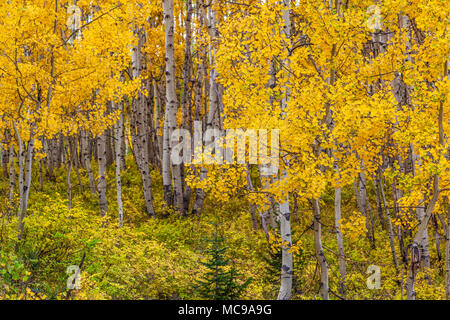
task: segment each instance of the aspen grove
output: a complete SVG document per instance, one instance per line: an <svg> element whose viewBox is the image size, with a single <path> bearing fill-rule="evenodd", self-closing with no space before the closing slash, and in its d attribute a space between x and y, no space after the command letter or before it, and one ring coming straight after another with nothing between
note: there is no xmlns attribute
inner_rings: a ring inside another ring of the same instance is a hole
<svg viewBox="0 0 450 320"><path fill-rule="evenodd" d="M229 0L101 0L7 0L0 4L0 299L226 299L417 300L450 298L450 136L448 3L443 0Z"/></svg>

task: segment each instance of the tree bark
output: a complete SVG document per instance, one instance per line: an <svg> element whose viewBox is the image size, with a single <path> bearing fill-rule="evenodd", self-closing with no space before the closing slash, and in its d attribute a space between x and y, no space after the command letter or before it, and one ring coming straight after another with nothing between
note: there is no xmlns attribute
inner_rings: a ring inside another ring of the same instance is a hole
<svg viewBox="0 0 450 320"><path fill-rule="evenodd" d="M342 217L341 212L341 188L335 188L335 225L337 241L338 250L339 264L340 279L339 292L340 294L345 295L346 290L345 283L346 276L345 257L344 245L342 233L340 229L340 225L339 221L340 221Z"/></svg>
<svg viewBox="0 0 450 320"><path fill-rule="evenodd" d="M394 237L394 233L390 215L390 213L389 209L384 190L384 186L382 178L382 174L380 170L379 172L379 183L381 196L385 210L388 229L389 235L389 239L391 250L393 261L396 268L398 268L399 263L397 257L395 247Z"/></svg>
<svg viewBox="0 0 450 320"><path fill-rule="evenodd" d="M313 220L314 238L315 251L317 260L320 266L321 271L320 280L320 290L321 296L323 300L328 300L329 298L328 268L328 264L326 258L324 254L323 249L321 238L321 216L319 200L317 199L312 199L314 214Z"/></svg>
<svg viewBox="0 0 450 320"><path fill-rule="evenodd" d="M101 217L105 217L108 213L107 190L106 174L107 166L106 136L106 132L103 132L97 139L98 166L98 189L99 205L100 213Z"/></svg>
<svg viewBox="0 0 450 320"><path fill-rule="evenodd" d="M146 122L147 118L147 114L146 109L147 105L143 94L140 90L133 100L132 107L132 117L130 125L130 130L133 142L133 149L136 163L141 175L143 186L143 192L146 208L147 215L150 217L155 217L155 213L153 205L153 199L152 184L148 160L148 144L146 140L148 136L147 131L148 127ZM132 69L133 78L136 79L140 77L143 69L144 71L144 62L142 56L141 49L145 41L145 35L143 30L136 29L135 33L138 37L138 45L133 49L132 60ZM141 81L141 86L143 85Z"/></svg>
<svg viewBox="0 0 450 320"><path fill-rule="evenodd" d="M123 204L122 200L121 179L121 174L122 152L122 142L124 138L123 118L123 108L121 103L117 106L120 111L120 116L118 121L115 125L115 138L116 144L115 142L116 170L116 189L117 195L118 215L118 219L120 227L124 226L123 225ZM115 105L112 101L112 108L115 109Z"/></svg>

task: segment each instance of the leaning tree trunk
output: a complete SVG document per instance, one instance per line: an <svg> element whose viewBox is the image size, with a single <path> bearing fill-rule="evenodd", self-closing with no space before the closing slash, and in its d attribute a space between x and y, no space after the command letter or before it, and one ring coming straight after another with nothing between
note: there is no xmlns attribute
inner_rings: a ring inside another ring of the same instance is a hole
<svg viewBox="0 0 450 320"><path fill-rule="evenodd" d="M407 296L408 300L416 300L416 293L414 287L417 274L420 264L420 258L419 249L423 244L424 234L427 229L428 223L433 213L434 209L439 197L439 176L435 175L434 179L433 188L433 194L424 216L418 227L418 230L414 238L411 248L411 265L408 271L407 286Z"/></svg>
<svg viewBox="0 0 450 320"><path fill-rule="evenodd" d="M414 238L411 248L411 266L408 273L407 284L407 294L408 300L415 300L416 296L416 293L414 289L415 281L418 269L420 262L420 254L416 251L418 251L420 247L424 245L424 235L427 230L428 223L433 213L435 207L438 201L440 192L439 185L440 178L438 174L435 174L433 181L433 192L432 197L428 205L424 216L421 222L419 223L418 230ZM444 109L442 101L439 110L438 122L439 128L439 139L440 145L445 146L444 127L443 128ZM445 64L447 65L447 61ZM447 73L447 67L446 70ZM448 229L447 232L448 235Z"/></svg>

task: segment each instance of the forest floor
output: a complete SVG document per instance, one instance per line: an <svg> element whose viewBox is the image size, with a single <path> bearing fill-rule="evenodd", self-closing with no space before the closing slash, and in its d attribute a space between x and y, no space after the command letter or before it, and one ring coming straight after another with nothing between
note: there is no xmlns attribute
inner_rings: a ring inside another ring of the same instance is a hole
<svg viewBox="0 0 450 320"><path fill-rule="evenodd" d="M140 186L140 177L131 156L127 158L127 167L122 176L122 187L124 207L124 228L118 227L114 169L112 165L108 173L108 197L109 215L102 220L98 211L98 198L90 193L86 174L81 171L81 183L85 186L82 191L75 176L72 172L72 209L68 211L68 200L65 169L57 170L54 180L44 176L44 183L40 187L38 167L34 169L29 209L26 219L23 239L17 241L17 219L14 209L9 216L9 180L3 177L0 181L0 299L200 299L196 286L197 280L205 278L206 267L201 263L208 259L206 251L217 226L220 236L224 238L229 267L234 266L238 272L237 281L241 283L252 278L241 299L275 299L278 293L281 261L279 240L275 236L268 242L262 229L254 230L247 202L237 194L224 205L218 205L207 198L202 215L183 217L164 209L161 176L154 170L152 174L156 219L146 217ZM377 237L374 248L364 233L364 220L356 218L353 190L343 190L343 228L346 252L346 271L345 292L339 290L340 279L333 211L333 197L326 194L322 197L323 215L323 244L330 271L330 299L401 299L402 267L397 270L393 264L387 234L381 227L376 217ZM312 213L308 208L300 208L292 216L292 228L294 264L293 299L319 299L319 272L313 244L313 234L311 229ZM420 274L416 288L419 299L444 299L444 265L438 258L435 250L430 250L432 269ZM68 267L81 265L80 289L67 292ZM367 268L372 265L379 266L381 271L381 288L369 289L367 285ZM370 199L375 203L373 192L369 188ZM430 235L430 249L436 245ZM406 268L402 274L406 281Z"/></svg>

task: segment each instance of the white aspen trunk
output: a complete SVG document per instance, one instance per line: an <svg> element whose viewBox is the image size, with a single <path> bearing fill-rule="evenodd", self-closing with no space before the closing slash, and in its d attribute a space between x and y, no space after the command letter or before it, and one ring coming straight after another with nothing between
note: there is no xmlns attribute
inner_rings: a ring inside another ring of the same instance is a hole
<svg viewBox="0 0 450 320"><path fill-rule="evenodd" d="M396 178L394 178L392 186L393 197L394 203L394 210L396 214L396 218L398 218L401 214L402 209L400 208L398 200L402 198L402 193L400 189L398 189L396 185L397 185ZM407 253L405 249L404 242L404 238L403 229L401 225L397 225L397 234L399 241L400 252L402 257L403 264L407 263ZM401 162L400 159L399 162Z"/></svg>
<svg viewBox="0 0 450 320"><path fill-rule="evenodd" d="M83 129L81 131L81 150L83 162L85 168L88 174L89 184L90 190L93 195L97 194L95 183L95 179L92 171L91 160L91 145L89 136L87 131Z"/></svg>
<svg viewBox="0 0 450 320"><path fill-rule="evenodd" d="M321 271L320 282L320 289L321 297L324 301L329 299L328 267L328 264L325 256L323 250L321 238L321 217L319 199L313 199L314 221L313 225L314 231L314 240L316 257L320 266Z"/></svg>
<svg viewBox="0 0 450 320"><path fill-rule="evenodd" d="M192 64L191 57L191 29L192 5L192 0L186 0L186 17L185 24L186 32L185 47L185 51L183 73L183 90L182 109L183 121L182 125L183 129L188 130L192 136L193 130L192 117L191 102L192 92L190 85ZM185 214L189 210L189 206L191 194L191 189L187 184L184 189L184 193L183 197ZM183 174L182 181L184 186L184 170L182 170ZM184 166L183 164L180 169L184 169ZM191 170L193 167L191 164Z"/></svg>
<svg viewBox="0 0 450 320"><path fill-rule="evenodd" d="M163 115L161 103L161 98L160 100L158 86L156 82L153 78L154 105L154 111L155 117L154 122L155 120L156 141L157 147L158 161L161 165L162 160L163 148L163 140L159 133L161 131L160 120L161 119Z"/></svg>
<svg viewBox="0 0 450 320"><path fill-rule="evenodd" d="M123 110L121 102L119 105L120 112L120 116L118 121L115 125L115 136L116 142L115 146L116 154L116 182L117 196L118 214L118 218L120 227L124 226L123 225L123 204L122 200L121 179L121 174L122 152L122 142L124 137L123 118ZM114 102L112 102L112 108L115 108Z"/></svg>
<svg viewBox="0 0 450 320"><path fill-rule="evenodd" d="M66 163L67 175L66 179L67 185L68 207L68 211L72 209L72 190L71 177L72 163L72 159L69 154L70 152L69 137L67 137L66 157Z"/></svg>
<svg viewBox="0 0 450 320"><path fill-rule="evenodd" d="M23 142L20 135L15 123L13 123L14 128L16 133L18 146L18 154L19 174L19 178L18 176L19 184L19 210L17 213L20 218L21 215L21 204L23 200L24 180L24 160L25 156L24 151Z"/></svg>
<svg viewBox="0 0 450 320"><path fill-rule="evenodd" d="M279 205L279 212L280 232L283 243L282 250L282 260L281 277L280 288L277 300L290 300L292 293L293 262L293 257L291 249L292 245L290 217L289 198L287 196L285 201ZM286 171L282 174L286 177Z"/></svg>
<svg viewBox="0 0 450 320"><path fill-rule="evenodd" d="M429 242L429 237L428 230L425 230L420 247L421 255L421 265L422 269L430 267L430 263ZM419 166L422 163L419 157L415 155L414 151L414 147L411 143L410 151L411 149L411 156L413 176L415 176L415 166L416 160ZM419 225L425 215L425 206L421 206L416 208L416 215ZM423 203L424 199L420 202Z"/></svg>
<svg viewBox="0 0 450 320"><path fill-rule="evenodd" d="M447 210L447 222L445 230L446 239L445 252L445 267L446 265L445 281L446 299L449 300L450 296L450 261L449 257L450 253L450 204L448 196L445 196L444 199L446 204ZM443 113L442 117L440 116L439 126L440 126L440 141L443 146L444 142L445 136L444 138L443 121ZM444 76L448 78L448 61L445 61L445 69ZM450 146L447 150L447 159L450 159ZM442 108L441 108L440 112L444 113ZM445 227L445 222L441 224Z"/></svg>
<svg viewBox="0 0 450 320"><path fill-rule="evenodd" d="M32 128L30 134L30 139L28 143L27 151L25 161L25 166L22 166L22 170L25 169L23 185L22 200L20 204L20 212L18 230L18 239L21 240L23 232L24 224L23 220L26 216L28 205L29 193L31 185L32 173L32 163L34 151L34 133Z"/></svg>
<svg viewBox="0 0 450 320"><path fill-rule="evenodd" d="M279 204L279 217L281 238L283 242L282 251L282 258L281 279L280 288L278 296L278 300L287 300L291 298L292 292L293 261L293 257L291 249L292 243L291 233L290 216L289 200L288 195L283 203ZM290 44L291 33L290 6L290 0L284 0L283 9L284 32ZM289 84L286 84L286 96L282 102L283 108L282 114L286 114L288 107L288 103L290 99L290 95ZM290 62L289 58L282 62L288 70ZM288 177L286 168L282 173L281 178L286 179Z"/></svg>
<svg viewBox="0 0 450 320"><path fill-rule="evenodd" d="M99 206L101 218L108 214L108 207L107 198L106 191L107 193L106 170L106 132L103 132L97 139L98 166L98 188Z"/></svg>
<svg viewBox="0 0 450 320"><path fill-rule="evenodd" d="M429 203L426 210L425 215L419 225L418 230L413 240L413 243L411 251L412 258L411 265L408 271L407 284L407 296L408 300L416 300L416 293L414 287L417 274L420 262L414 259L415 254L414 250L418 249L423 243L423 236L427 228L427 226L439 197L439 176L436 175L434 178L433 189L433 193L432 198Z"/></svg>
<svg viewBox="0 0 450 320"><path fill-rule="evenodd" d="M345 295L345 290L346 292L345 285L346 275L345 258L344 243L339 221L340 221L342 217L341 212L341 188L335 188L335 225L337 241L338 251L339 262L340 282L339 290L340 294Z"/></svg>
<svg viewBox="0 0 450 320"><path fill-rule="evenodd" d="M269 208L269 209L265 211L260 213L261 218L263 222L263 225L268 226L270 226L272 230L276 230L277 228L276 218L272 209L273 208ZM260 173L261 188L264 190L269 188L269 180L267 177L263 177ZM270 202L272 207L274 206L274 200L272 196L268 196ZM259 167L259 173L263 172L264 168L261 164Z"/></svg>
<svg viewBox="0 0 450 320"><path fill-rule="evenodd" d="M178 105L176 91L175 57L174 54L174 13L173 0L163 0L164 14L165 36L166 70L165 74L166 80L166 106L164 124L162 172L163 176L164 194L164 198L168 206L172 205L171 188L172 183L171 178L171 136L177 125L176 120ZM174 183L173 190L173 201L178 210L184 212L183 194L182 189L180 171L179 166L173 166L173 179Z"/></svg>
<svg viewBox="0 0 450 320"><path fill-rule="evenodd" d="M128 123L128 119L127 117L125 124L125 147L124 145L125 150L124 157L128 156L129 152L129 137L128 130L127 128L129 127Z"/></svg>
<svg viewBox="0 0 450 320"><path fill-rule="evenodd" d="M450 205L449 200L450 199L446 198L447 206L447 225L445 231L446 231L446 235L445 256L445 265L446 267L445 280L446 300L449 300L450 296L450 261L449 257L450 253Z"/></svg>
<svg viewBox="0 0 450 320"><path fill-rule="evenodd" d="M211 0L210 4L208 8L209 12L209 19L206 18L203 9L200 7L202 18L206 22L210 36L209 51L209 62L212 67L209 79L209 90L208 100L209 106L206 124L206 129L213 129L220 121L218 120L219 116L218 111L218 101L216 81L216 74L214 58L215 50L211 43L218 35L215 19L215 12L211 8L214 4L216 0ZM205 197L205 192L201 189L196 189L196 198L194 203L193 212L195 214L199 214L202 210ZM206 167L202 167L200 175L200 179L203 180L207 178L207 171ZM205 140L206 145L210 144L213 141Z"/></svg>
<svg viewBox="0 0 450 320"><path fill-rule="evenodd" d="M253 203L249 203L249 207L251 215L253 229L256 230L258 229L258 224L255 205ZM247 188L249 192L254 192L254 189L249 170L249 168L248 164L246 164L244 170L245 168L247 184ZM267 227L263 221L262 220L263 227L265 234L266 238L269 239L269 237Z"/></svg>
<svg viewBox="0 0 450 320"><path fill-rule="evenodd" d="M9 202L9 209L8 213L9 215L12 213L14 201L15 192L16 184L15 172L14 161L14 148L12 144L10 145L9 156L9 179L10 183Z"/></svg>
<svg viewBox="0 0 450 320"><path fill-rule="evenodd" d="M429 238L428 231L426 228L424 232L422 235L421 244L419 248L421 252L420 258L421 256L421 264L422 268L428 268L430 267L430 263L429 242ZM417 218L418 220L419 225L423 219L425 215L425 208L423 207L418 207L416 211Z"/></svg>
<svg viewBox="0 0 450 320"><path fill-rule="evenodd" d="M149 217L155 217L155 213L153 205L153 200L152 183L150 175L147 137L148 137L147 116L146 108L147 104L144 96L142 92L139 92L133 102L132 109L131 134L133 141L133 148L135 159L141 175L143 187L143 194L146 206L146 212ZM138 47L133 48L132 61L132 69L133 78L135 79L139 78L144 67L141 49L145 41L145 35L143 30L139 30L136 26L136 34L138 37Z"/></svg>

